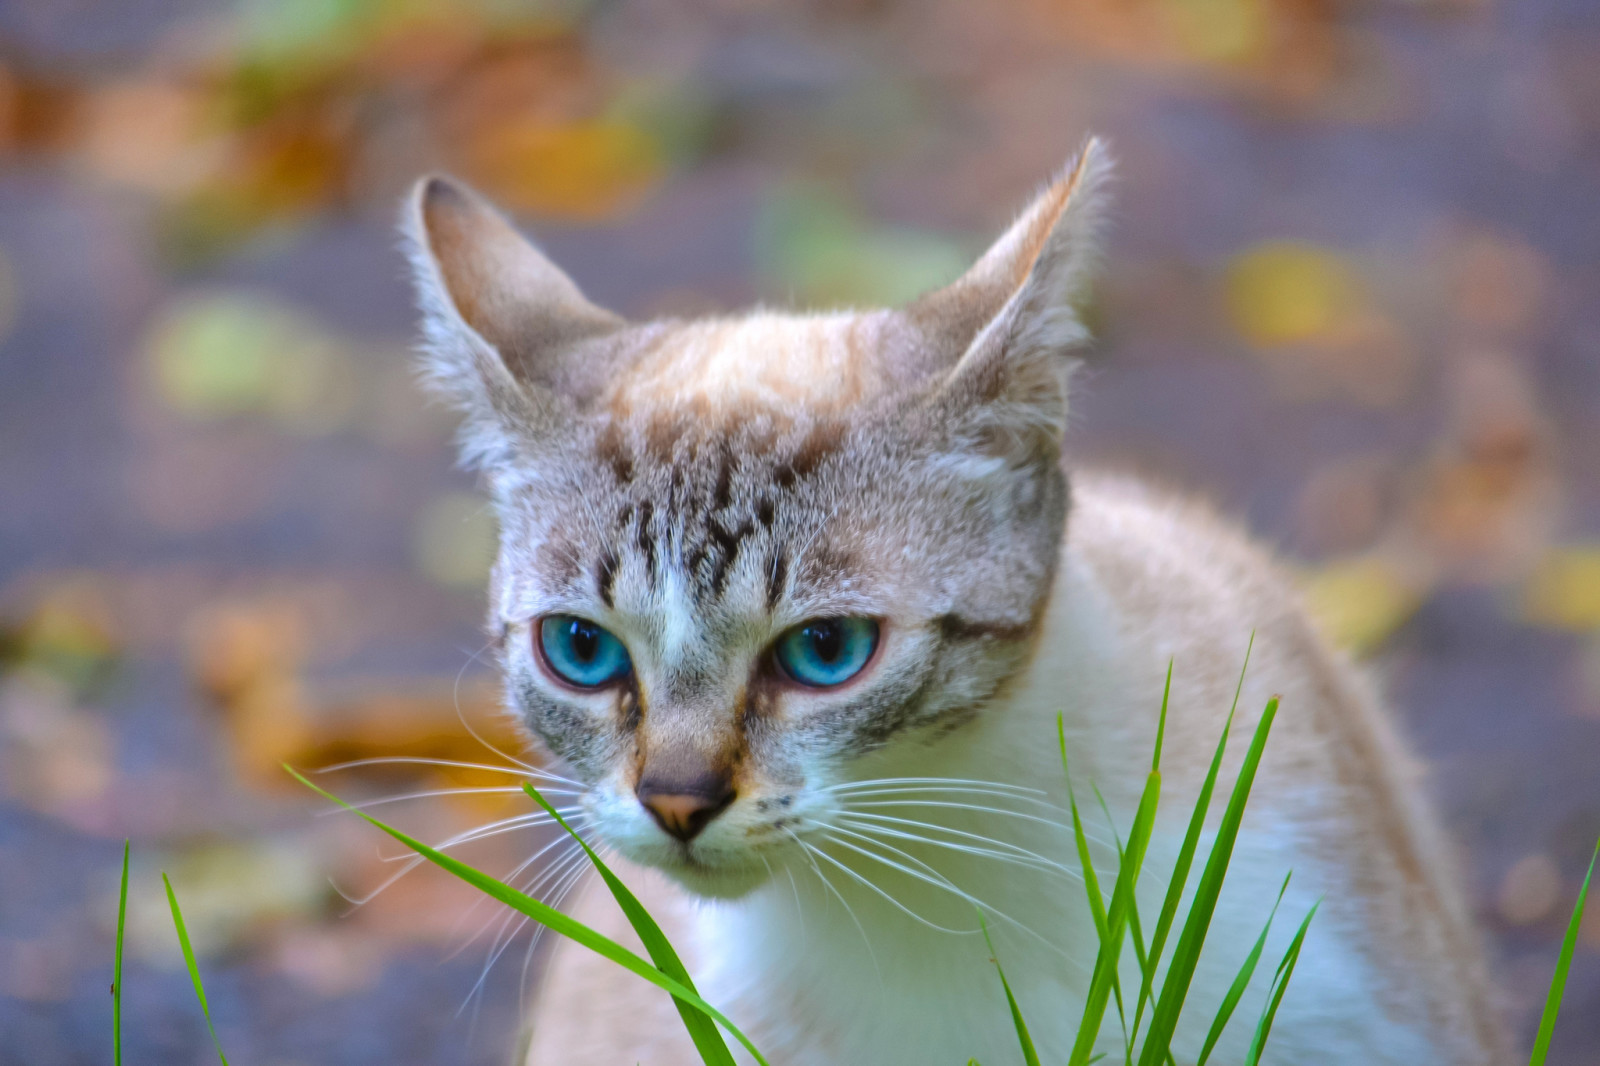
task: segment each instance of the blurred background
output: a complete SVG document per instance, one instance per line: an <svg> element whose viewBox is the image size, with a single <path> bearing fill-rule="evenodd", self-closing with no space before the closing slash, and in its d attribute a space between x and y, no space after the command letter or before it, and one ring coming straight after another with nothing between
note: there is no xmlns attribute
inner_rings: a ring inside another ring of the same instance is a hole
<svg viewBox="0 0 1600 1066"><path fill-rule="evenodd" d="M424 169L455 171L516 213L595 300L630 315L897 301L954 276L1090 130L1109 136L1121 164L1107 272L1093 310L1099 341L1075 395L1074 454L1142 469L1213 498L1291 558L1324 625L1382 675L1405 729L1426 759L1525 1047L1600 818L1600 10L1594 0L524 0L5 0L0 5L0 1060L38 1066L109 1062L111 944L121 840L134 841L126 993L129 1063L201 1064L213 1054L178 955L156 871L168 870L186 907L224 1048L254 1066L505 1064L516 1037L527 934L486 967L510 927L443 876L419 870L359 909L347 903L397 869L376 833L326 809L278 769L390 754L499 761L465 726L513 752L481 664L481 588L495 533L470 478L452 469L449 419L414 388L407 354L412 317L392 225L401 192ZM1600 921L1588 923L1551 1062L1600 1061ZM379 808L431 839L519 811L506 796L475 794ZM505 781L384 765L321 779L348 798ZM549 838L519 833L489 839L465 857L502 873Z"/></svg>

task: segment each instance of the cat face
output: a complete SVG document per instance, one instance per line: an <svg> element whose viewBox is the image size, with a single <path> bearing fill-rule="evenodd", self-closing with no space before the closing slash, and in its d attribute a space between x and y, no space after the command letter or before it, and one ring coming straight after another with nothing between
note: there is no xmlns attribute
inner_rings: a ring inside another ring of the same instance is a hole
<svg viewBox="0 0 1600 1066"><path fill-rule="evenodd" d="M1057 454L1065 413L1065 349L1083 339L1071 307L1087 275L1093 199L1106 164L1093 144L961 281L902 310L814 316L758 314L731 320L629 324L587 303L572 283L473 194L437 178L422 183L407 212L432 375L464 412L463 453L484 472L501 524L489 609L510 701L520 719L587 786L582 802L598 835L632 859L659 867L702 895L737 896L762 882L833 816L832 787L851 780L868 754L911 767L928 744L950 742L1025 659L1051 576L1068 503Z"/></svg>

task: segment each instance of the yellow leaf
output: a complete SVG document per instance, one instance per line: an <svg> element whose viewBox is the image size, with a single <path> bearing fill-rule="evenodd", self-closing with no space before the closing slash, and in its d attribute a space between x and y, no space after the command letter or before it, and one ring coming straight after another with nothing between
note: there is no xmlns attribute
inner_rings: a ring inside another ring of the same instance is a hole
<svg viewBox="0 0 1600 1066"><path fill-rule="evenodd" d="M1328 334L1359 309L1362 302L1359 284L1353 271L1340 257L1316 246L1292 242L1268 242L1256 246L1235 258L1226 272L1226 305L1230 320L1243 336L1256 345L1269 346L1308 341Z"/></svg>
<svg viewBox="0 0 1600 1066"><path fill-rule="evenodd" d="M1575 631L1600 630L1600 544L1561 548L1551 551L1540 563L1526 586L1521 606L1522 618L1531 624Z"/></svg>
<svg viewBox="0 0 1600 1066"><path fill-rule="evenodd" d="M1384 561L1368 556L1334 562L1312 572L1304 585L1304 596L1307 609L1326 635L1339 647L1358 655L1375 650L1416 611L1422 601L1422 592Z"/></svg>
<svg viewBox="0 0 1600 1066"><path fill-rule="evenodd" d="M1270 43L1270 19L1265 0L1166 0L1163 8L1175 39L1184 53L1198 60L1223 63L1236 63L1258 58Z"/></svg>
<svg viewBox="0 0 1600 1066"><path fill-rule="evenodd" d="M486 501L469 493L448 493L433 500L425 507L414 526L413 553L417 567L424 574L441 585L471 589L484 585L495 557L497 546L497 525Z"/></svg>
<svg viewBox="0 0 1600 1066"><path fill-rule="evenodd" d="M533 120L490 126L470 148L470 165L474 175L493 196L515 209L544 214L594 219L608 215L636 199L658 178L663 168L660 150L653 138L635 124L611 120L557 124Z"/></svg>

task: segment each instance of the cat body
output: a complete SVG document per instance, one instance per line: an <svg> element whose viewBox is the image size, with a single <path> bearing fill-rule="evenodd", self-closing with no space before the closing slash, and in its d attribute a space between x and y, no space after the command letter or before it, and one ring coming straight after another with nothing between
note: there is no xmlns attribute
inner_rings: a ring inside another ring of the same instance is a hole
<svg viewBox="0 0 1600 1066"><path fill-rule="evenodd" d="M1157 915L1171 866L1233 699L1251 618L1258 624L1221 781L1231 783L1261 708L1276 693L1281 705L1175 1048L1178 1062L1194 1062L1216 1007L1256 938L1286 873L1294 871L1253 984L1212 1061L1242 1062L1271 972L1304 914L1322 899L1271 1037L1269 1061L1291 1064L1501 1062L1495 1008L1475 939L1436 829L1415 797L1415 772L1364 684L1313 633L1287 584L1243 537L1197 505L1160 496L1130 480L1080 475L1049 609L1032 660L1002 698L954 744L938 744L876 772L1029 783L1065 807L1055 715L1064 714L1074 779L1090 831L1107 838L1087 783L1096 782L1122 831L1131 823L1153 744L1167 661L1174 664L1163 766L1163 813L1145 868L1142 914ZM654 912L671 916L675 943L693 945L703 993L745 1028L774 1064L1019 1062L1010 1016L982 938L929 930L838 869L819 863L843 901L821 886L817 874L773 881L743 901L690 904L666 880L634 874ZM1097 946L1080 883L1007 864L926 847L917 855L1012 919L1048 935L1052 947L994 916L988 926L1044 1062L1066 1062ZM673 1066L699 1062L666 996L574 944L556 944L527 1064L639 1061ZM980 812L944 823L1071 862L1071 837L1059 828ZM845 860L922 915L957 923L964 917L948 893L846 853ZM618 910L598 884L579 913L617 940L633 941ZM1104 845L1092 849L1107 892L1116 854ZM1123 987L1137 987L1135 971L1124 966ZM1117 1032L1112 1006L1105 1032Z"/></svg>
<svg viewBox="0 0 1600 1066"><path fill-rule="evenodd" d="M1298 1063L1498 1063L1502 1041L1475 934L1404 751L1360 678L1318 638L1271 561L1204 509L1121 479L1069 471L1061 459L1069 350L1085 338L1073 307L1089 277L1105 154L1092 143L963 279L901 310L631 325L589 304L570 281L473 194L436 178L420 185L408 214L433 376L465 412L464 453L485 472L503 531L489 608L512 707L583 786L574 817L612 850L690 963L701 991L745 1029L774 1065L1017 1062L1016 1035L978 918L980 912L1045 1061L1067 1061L1098 945L1073 849L1056 716L1106 892L1118 857L1092 785L1125 834L1146 779L1169 662L1172 688L1162 759L1163 808L1141 878L1141 913L1154 917L1256 632L1220 788L1226 790L1268 696L1283 701L1174 1048L1179 1062L1196 1059L1210 1019L1293 869L1257 976L1212 1061L1242 1062L1275 962L1312 904L1322 900L1272 1035L1271 1060ZM534 1015L528 1064L698 1062L666 995L573 944L555 948ZM613 939L634 942L614 904L591 884L576 910ZM1112 1007L1101 1047L1120 1055ZM1139 985L1129 948L1122 986Z"/></svg>

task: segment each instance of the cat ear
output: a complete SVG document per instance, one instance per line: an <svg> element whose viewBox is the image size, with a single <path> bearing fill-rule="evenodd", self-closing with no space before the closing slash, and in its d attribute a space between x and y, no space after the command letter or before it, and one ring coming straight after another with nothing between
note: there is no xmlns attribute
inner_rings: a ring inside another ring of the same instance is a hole
<svg viewBox="0 0 1600 1066"><path fill-rule="evenodd" d="M990 454L1016 461L1056 452L1067 421L1066 379L1072 363L1069 353L1089 338L1078 312L1094 273L1110 159L1101 142L1093 139L960 280L913 303L906 312L937 347L960 355L937 389L935 405L951 427Z"/></svg>
<svg viewBox="0 0 1600 1066"><path fill-rule="evenodd" d="M422 323L426 376L465 414L461 450L468 465L489 468L513 458L528 443L549 437L571 413L570 397L584 370L569 358L576 343L620 328L624 320L588 302L574 282L475 192L445 177L427 177L418 183L407 201L401 226L411 264Z"/></svg>

